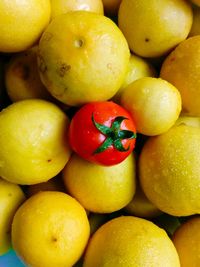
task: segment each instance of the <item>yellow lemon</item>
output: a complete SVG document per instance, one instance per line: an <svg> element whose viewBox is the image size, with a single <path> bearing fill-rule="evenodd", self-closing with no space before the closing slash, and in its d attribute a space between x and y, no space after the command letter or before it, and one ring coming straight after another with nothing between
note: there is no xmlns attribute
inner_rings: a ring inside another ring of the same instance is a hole
<svg viewBox="0 0 200 267"><path fill-rule="evenodd" d="M140 217L147 218L152 218L157 216L161 214L162 213L154 204L149 201L142 190L138 182L136 189L136 192L133 198L129 204L124 208L125 210L128 214Z"/></svg>
<svg viewBox="0 0 200 267"><path fill-rule="evenodd" d="M53 267L57 266L62 267L71 267L81 256L87 243L89 236L89 224L85 210L77 201L65 193L59 192L50 192L46 191L37 194L28 199L17 211L14 217L12 227L12 241L13 247L19 256L28 266L41 267Z"/></svg>
<svg viewBox="0 0 200 267"><path fill-rule="evenodd" d="M68 117L55 105L47 101L36 99L31 100L25 100L17 102L9 106L0 113L0 176L13 183L26 184L32 184L44 182L55 176L63 169L69 158L71 152L69 148L67 136L69 123Z"/></svg>
<svg viewBox="0 0 200 267"><path fill-rule="evenodd" d="M102 213L107 213L115 211L120 209L126 206L131 200L135 192L135 162L132 154L121 163L109 167L95 164L89 162L85 160L74 154L66 165L63 171L63 176L64 182L68 191L74 197L88 210L93 212Z"/></svg>
<svg viewBox="0 0 200 267"><path fill-rule="evenodd" d="M13 102L26 99L33 98L37 98L50 99L52 98L50 94L46 89L42 83L40 79L37 64L37 53L36 55L37 48L35 47L31 49L24 52L19 53L11 57L11 59L5 70L5 81L7 92L10 98Z"/></svg>
<svg viewBox="0 0 200 267"><path fill-rule="evenodd" d="M101 15L90 12L82 11L74 11L56 17L49 25L40 39L38 61L40 73L43 82L54 97L68 105L75 106L94 101L102 101L107 100L115 94L122 84L127 70L130 54L126 40L116 24L109 19Z"/></svg>
<svg viewBox="0 0 200 267"><path fill-rule="evenodd" d="M173 51L170 54L164 61L161 70L160 76L174 85L180 91L182 99L183 109L184 112L192 116L200 116L200 81L199 77L200 67L199 63L200 57L200 37L198 34L197 36L191 37L184 41Z"/></svg>
<svg viewBox="0 0 200 267"><path fill-rule="evenodd" d="M144 59L140 57L133 54L132 54L129 61L128 70L123 83L121 87L117 92L117 93L114 97L114 101L118 102L123 91L129 84L138 79L144 77L154 77L156 76L156 72L153 66L148 62Z"/></svg>
<svg viewBox="0 0 200 267"><path fill-rule="evenodd" d="M83 267L131 267L135 266L140 267L147 267L152 266L163 267L161 266L170 267L180 267L178 255L172 242L164 230L160 228L151 222L144 219L131 216L122 216L117 218L113 219L102 226L96 231L89 242L84 259Z"/></svg>
<svg viewBox="0 0 200 267"><path fill-rule="evenodd" d="M54 18L59 15L66 13L70 11L76 11L81 10L90 11L96 13L103 14L104 12L102 0L78 0L80 1L74 0L64 0L66 1L60 0L50 0L51 4L51 17Z"/></svg>
<svg viewBox="0 0 200 267"><path fill-rule="evenodd" d="M175 124L176 125L184 124L186 125L200 128L200 117L196 117L184 115L182 114L178 119Z"/></svg>
<svg viewBox="0 0 200 267"><path fill-rule="evenodd" d="M118 19L120 28L124 34L132 51L141 56L148 57L157 57L167 53L178 44L187 38L192 25L192 9L190 3L184 0L153 0L149 1L143 0L138 1L136 0L122 0L119 10Z"/></svg>
<svg viewBox="0 0 200 267"><path fill-rule="evenodd" d="M11 236L10 238L11 225L15 212L25 199L25 198L24 194L22 190L18 185L10 183L0 178L0 218L1 216L0 225L0 255L2 255L8 251L10 249L11 245Z"/></svg>
<svg viewBox="0 0 200 267"><path fill-rule="evenodd" d="M161 135L155 137L151 137L145 144L140 155L139 162L139 176L142 188L148 199L162 211L175 216L186 216L198 213L200 213L200 152L199 148L200 144L200 128L195 127L183 124L172 127L169 131Z"/></svg>
<svg viewBox="0 0 200 267"><path fill-rule="evenodd" d="M1 0L0 3L0 52L17 52L25 50L30 47L34 45L37 40L39 39L46 26L48 25L50 17L51 9L49 0L23 0L18 1L6 0Z"/></svg>
<svg viewBox="0 0 200 267"><path fill-rule="evenodd" d="M136 126L137 131L143 134L150 136L157 135L165 132L172 127L178 118L181 111L181 97L179 92L173 85L166 81L159 78L145 77L135 81L126 87L123 91L121 95L121 102L122 106L128 110L131 114L134 119Z"/></svg>
<svg viewBox="0 0 200 267"><path fill-rule="evenodd" d="M174 244L176 248L180 259L181 267L199 267L200 265L200 230L199 232L200 226L200 215L189 219L178 228L174 234L173 239L172 239Z"/></svg>

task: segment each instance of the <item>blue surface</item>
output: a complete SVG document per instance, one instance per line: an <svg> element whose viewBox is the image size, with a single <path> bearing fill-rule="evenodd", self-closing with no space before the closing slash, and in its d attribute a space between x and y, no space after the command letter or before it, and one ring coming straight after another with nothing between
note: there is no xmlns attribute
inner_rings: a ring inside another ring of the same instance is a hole
<svg viewBox="0 0 200 267"><path fill-rule="evenodd" d="M0 267L26 267L20 260L16 255L16 253L11 249L8 253L2 256L0 256Z"/></svg>

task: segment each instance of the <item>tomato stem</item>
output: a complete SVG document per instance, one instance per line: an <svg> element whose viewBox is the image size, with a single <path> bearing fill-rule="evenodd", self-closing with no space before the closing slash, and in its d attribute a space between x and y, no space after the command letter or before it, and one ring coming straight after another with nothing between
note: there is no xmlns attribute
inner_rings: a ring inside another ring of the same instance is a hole
<svg viewBox="0 0 200 267"><path fill-rule="evenodd" d="M125 152L129 150L130 149L130 145L128 148L124 148L122 142L122 140L127 139L131 139L136 138L136 133L132 132L134 131L126 130L121 130L120 128L123 121L123 120L127 120L128 118L121 116L117 116L114 120L111 126L112 127L109 127L107 126L96 122L94 118L94 114L92 114L92 121L94 125L100 132L106 136L106 138L104 142L93 152L93 154L97 154L104 151L109 147L112 145L119 151L121 152Z"/></svg>

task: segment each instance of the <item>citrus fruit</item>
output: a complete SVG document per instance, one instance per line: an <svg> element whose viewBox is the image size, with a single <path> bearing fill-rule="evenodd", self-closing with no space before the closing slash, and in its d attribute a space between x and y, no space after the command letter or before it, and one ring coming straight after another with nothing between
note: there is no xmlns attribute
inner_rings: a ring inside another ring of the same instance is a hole
<svg viewBox="0 0 200 267"><path fill-rule="evenodd" d="M153 0L149 1L143 0L138 1L136 0L122 0L119 10L118 19L120 28L124 34L128 42L130 49L137 54L144 57L158 57L164 55L172 49L178 44L187 38L192 25L192 9L189 1L181 0Z"/></svg>
<svg viewBox="0 0 200 267"><path fill-rule="evenodd" d="M127 205L131 200L135 192L135 164L134 159L132 153L122 162L118 164L109 167L95 164L87 161L75 154L73 154L63 170L63 176L64 182L69 193L74 197L88 210L93 212L102 213L107 213L115 211L120 209Z"/></svg>
<svg viewBox="0 0 200 267"><path fill-rule="evenodd" d="M40 79L37 64L37 48L35 47L29 50L13 55L10 61L6 68L5 73L5 81L7 92L10 98L13 102L26 99L32 98L36 98L51 99L51 96L42 83Z"/></svg>
<svg viewBox="0 0 200 267"><path fill-rule="evenodd" d="M114 101L118 102L120 101L120 97L124 89L125 88L131 83L136 80L143 77L152 77L156 76L156 72L153 66L148 62L144 59L140 57L133 54L132 54L129 61L128 70L123 83L121 87L117 92L113 99L114 99Z"/></svg>
<svg viewBox="0 0 200 267"><path fill-rule="evenodd" d="M0 244L0 256L7 252L10 249L11 245L11 239L10 235L11 227L12 220L16 211L25 199L24 193L23 192L21 188L17 185L6 181L1 178L0 179L0 218L1 216L0 225L0 237L1 235Z"/></svg>
<svg viewBox="0 0 200 267"><path fill-rule="evenodd" d="M129 111L133 118L136 124L137 131L143 134L150 136L157 135L165 132L172 127L175 122L178 118L181 111L181 97L179 91L171 84L163 79L150 77L145 77L137 80L133 82L124 89L121 95L121 103L123 107Z"/></svg>
<svg viewBox="0 0 200 267"><path fill-rule="evenodd" d="M200 216L195 216L197 217L190 218L179 227L174 234L172 239L178 253L181 265L181 267L198 267L200 264L200 234L199 230L200 226Z"/></svg>
<svg viewBox="0 0 200 267"><path fill-rule="evenodd" d="M199 148L200 142L200 128L195 127L183 124L173 127L167 132L158 136L149 138L143 147L139 161L139 176L142 188L148 199L162 211L175 216L186 216L200 213L200 164L199 166L200 154Z"/></svg>
<svg viewBox="0 0 200 267"><path fill-rule="evenodd" d="M103 101L112 97L120 87L123 82L127 70L130 55L128 45L123 35L117 26L110 19L98 14L84 11L74 11L56 17L49 25L40 39L38 61L41 78L46 87L54 97L68 105L75 106L94 101Z"/></svg>
<svg viewBox="0 0 200 267"><path fill-rule="evenodd" d="M99 228L94 234L90 240L85 254L83 267L133 267L131 266L144 267L151 266L180 267L178 255L172 242L164 230L160 228L151 222L144 219L131 216L122 216L111 220Z"/></svg>
<svg viewBox="0 0 200 267"><path fill-rule="evenodd" d="M60 267L70 267L79 259L83 252L87 243L89 236L89 224L85 210L77 201L65 193L59 192L41 192L33 196L26 201L24 203L17 211L14 217L12 227L12 241L13 247L21 259L29 266L40 267L40 266L51 267L59 266Z"/></svg>
<svg viewBox="0 0 200 267"><path fill-rule="evenodd" d="M33 99L31 100L23 100L10 105L0 113L0 176L10 182L22 184L32 184L44 182L55 176L63 169L69 158L71 152L68 145L67 136L69 121L68 117L55 105L44 100Z"/></svg>
<svg viewBox="0 0 200 267"><path fill-rule="evenodd" d="M138 182L136 188L136 192L133 198L129 204L124 208L127 213L138 217L147 218L152 218L157 216L161 214L162 213L154 204L149 201L142 190Z"/></svg>
<svg viewBox="0 0 200 267"><path fill-rule="evenodd" d="M186 125L200 128L200 117L186 116L188 115L181 114L175 124L176 125L184 124Z"/></svg>
<svg viewBox="0 0 200 267"><path fill-rule="evenodd" d="M0 27L1 31L0 38L0 52L17 52L25 50L33 45L37 42L45 28L49 22L51 10L50 4L49 0L26 0L20 1L4 0L0 0Z"/></svg>
<svg viewBox="0 0 200 267"><path fill-rule="evenodd" d="M90 11L96 13L102 14L104 13L102 0L78 0L80 1L74 0L64 0L66 1L60 0L50 0L51 4L51 17L54 18L59 15L72 11L76 11L81 10Z"/></svg>
<svg viewBox="0 0 200 267"><path fill-rule="evenodd" d="M200 67L199 63L200 57L200 37L198 34L197 36L191 37L179 44L175 50L171 52L169 56L165 59L161 68L160 76L174 85L180 91L182 99L183 108L183 112L188 114L192 116L196 116L200 115L200 111L199 107L200 103L200 84L199 75Z"/></svg>

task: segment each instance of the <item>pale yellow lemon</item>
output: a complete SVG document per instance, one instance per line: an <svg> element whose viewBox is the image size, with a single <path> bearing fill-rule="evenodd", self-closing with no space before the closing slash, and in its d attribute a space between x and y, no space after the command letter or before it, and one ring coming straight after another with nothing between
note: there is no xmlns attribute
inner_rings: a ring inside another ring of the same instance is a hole
<svg viewBox="0 0 200 267"><path fill-rule="evenodd" d="M138 1L136 0L122 0L119 10L118 19L120 28L124 34L132 51L141 56L148 57L158 57L164 55L172 49L178 44L187 38L192 25L193 16L191 6L189 1L181 0L153 0L149 1L143 0Z"/></svg>
<svg viewBox="0 0 200 267"><path fill-rule="evenodd" d="M183 112L188 114L192 116L200 116L200 81L199 77L200 67L199 60L200 62L200 37L198 34L197 36L191 37L179 44L175 50L171 52L169 56L165 59L161 68L160 76L174 85L180 91L182 99L183 108Z"/></svg>
<svg viewBox="0 0 200 267"><path fill-rule="evenodd" d="M87 247L84 259L83 267L131 267L135 266L140 267L147 267L152 266L163 267L161 266L170 267L180 267L178 255L172 242L164 230L147 220L131 216L122 216L111 220L98 229L91 238Z"/></svg>
<svg viewBox="0 0 200 267"><path fill-rule="evenodd" d="M95 164L89 162L83 159L74 153L66 165L63 171L63 176L64 182L69 193L74 197L88 210L93 212L102 213L108 213L113 212L122 208L126 206L131 200L135 192L135 163L134 158L132 154L128 157L121 163L109 167Z"/></svg>
<svg viewBox="0 0 200 267"><path fill-rule="evenodd" d="M10 99L14 102L21 100L33 98L52 99L52 97L42 83L40 79L37 64L37 47L28 50L17 54L11 57L11 59L5 70L5 81L6 89Z"/></svg>
<svg viewBox="0 0 200 267"><path fill-rule="evenodd" d="M138 181L136 189L136 192L133 198L129 204L124 208L127 213L138 217L147 218L153 218L163 213L152 203L148 200L140 186Z"/></svg>
<svg viewBox="0 0 200 267"><path fill-rule="evenodd" d="M46 29L40 40L39 48L38 63L40 73L42 81L53 96L66 104L73 106L77 106L88 102L109 100L115 94L122 84L127 70L130 54L127 42L124 36L114 22L104 16L90 12L82 11L74 11L56 17L49 25Z"/></svg>
<svg viewBox="0 0 200 267"><path fill-rule="evenodd" d="M139 160L139 177L142 188L145 194L152 203L165 213L176 216L186 216L200 213L200 152L199 148L200 144L200 128L182 124L173 127L167 132L158 136L149 138L143 147Z"/></svg>
<svg viewBox="0 0 200 267"><path fill-rule="evenodd" d="M125 77L124 81L120 89L119 89L114 97L114 101L118 102L123 91L129 84L138 79L144 77L155 77L156 75L156 71L152 65L144 59L140 57L133 54L131 54L131 56L129 60L128 70Z"/></svg>
<svg viewBox="0 0 200 267"><path fill-rule="evenodd" d="M176 125L184 124L186 125L195 127L200 128L200 117L187 116L187 115L182 114L178 119L175 124Z"/></svg>
<svg viewBox="0 0 200 267"><path fill-rule="evenodd" d="M14 215L19 206L20 206L25 199L25 196L21 188L17 185L6 181L1 178L0 179L0 219L1 217L0 224L0 256L7 252L11 247L11 238L10 234L11 230L11 226Z"/></svg>
<svg viewBox="0 0 200 267"><path fill-rule="evenodd" d="M57 106L47 101L36 99L28 100L19 101L5 108L0 114L0 176L9 181L14 183L25 184L34 184L44 182L58 174L63 168L69 159L71 152L68 143L68 133L69 119Z"/></svg>
<svg viewBox="0 0 200 267"><path fill-rule="evenodd" d="M145 77L135 81L126 87L123 91L121 95L120 101L123 107L127 109L130 113L134 119L136 126L137 131L143 134L150 136L157 135L165 132L172 127L178 118L181 111L181 97L179 91L171 84L163 79L150 77Z"/></svg>
<svg viewBox="0 0 200 267"><path fill-rule="evenodd" d="M190 218L178 228L174 234L172 239L174 244L176 248L180 259L181 265L181 267L199 267L200 265L200 230L199 232L200 226L200 216L195 216L197 217Z"/></svg>
<svg viewBox="0 0 200 267"><path fill-rule="evenodd" d="M51 4L51 17L54 18L59 15L72 11L76 11L81 10L90 11L96 13L103 14L104 12L102 0L60 0L50 0Z"/></svg>
<svg viewBox="0 0 200 267"><path fill-rule="evenodd" d="M12 241L13 247L18 255L28 266L41 267L53 267L57 266L62 267L71 267L81 256L86 246L89 236L89 222L85 210L77 201L67 194L60 192L41 192L28 199L17 211L14 217L12 228Z"/></svg>
<svg viewBox="0 0 200 267"><path fill-rule="evenodd" d="M25 50L33 45L37 42L45 28L48 25L50 17L51 9L49 0L22 0L18 1L6 0L1 0L0 3L0 52L17 52Z"/></svg>

